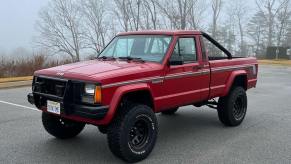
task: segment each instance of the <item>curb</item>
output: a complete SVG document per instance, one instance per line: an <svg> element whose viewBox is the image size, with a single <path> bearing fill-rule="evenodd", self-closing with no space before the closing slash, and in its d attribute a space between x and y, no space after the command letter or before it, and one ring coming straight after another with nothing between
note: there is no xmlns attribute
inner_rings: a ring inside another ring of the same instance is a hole
<svg viewBox="0 0 291 164"><path fill-rule="evenodd" d="M0 78L0 83L14 82L21 81L28 81L33 79L33 76L23 76L21 77L10 77Z"/></svg>
<svg viewBox="0 0 291 164"><path fill-rule="evenodd" d="M285 66L290 67L291 65L291 60L258 60L258 63L261 65L266 65L281 66Z"/></svg>
<svg viewBox="0 0 291 164"><path fill-rule="evenodd" d="M14 88L17 87L31 86L32 84L32 80L27 80L25 81L20 81L12 82L8 82L0 83L0 89Z"/></svg>

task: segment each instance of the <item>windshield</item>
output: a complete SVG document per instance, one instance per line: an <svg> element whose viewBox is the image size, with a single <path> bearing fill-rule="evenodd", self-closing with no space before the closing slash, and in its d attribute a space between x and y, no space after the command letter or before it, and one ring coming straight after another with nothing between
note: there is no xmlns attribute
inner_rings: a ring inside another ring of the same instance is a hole
<svg viewBox="0 0 291 164"><path fill-rule="evenodd" d="M171 36L155 35L130 35L128 36L119 36L115 38L114 39L102 52L99 56L100 57L107 57L122 58L127 57L134 58L138 58L144 61L162 62L164 56L167 51L172 38Z"/></svg>

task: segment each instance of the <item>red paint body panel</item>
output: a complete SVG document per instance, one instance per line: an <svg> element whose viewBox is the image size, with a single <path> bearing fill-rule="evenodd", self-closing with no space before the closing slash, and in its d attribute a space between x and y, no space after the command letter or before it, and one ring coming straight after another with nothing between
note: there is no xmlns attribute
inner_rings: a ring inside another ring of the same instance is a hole
<svg viewBox="0 0 291 164"><path fill-rule="evenodd" d="M256 86L258 69L258 64L255 58L240 58L217 60L208 61L208 59L203 61L200 40L201 32L197 31L143 31L141 32L132 32L120 33L117 35L172 35L173 39L162 63L148 62L143 63L130 61L108 61L94 60L75 63L42 70L35 72L35 76L43 76L58 77L57 73L61 72L65 74L63 78L100 83L102 87L102 105L109 105L109 110L104 119L100 120L86 119L75 116L62 116L64 117L96 125L107 124L113 119L118 106L123 95L129 92L145 90L151 92L155 112L159 112L171 108L200 102L217 97L226 96L235 78L239 75L245 75L247 78L246 82L248 89ZM176 66L170 66L167 64L172 53L177 39L182 36L187 37L194 37L196 40L197 58L197 62Z"/></svg>

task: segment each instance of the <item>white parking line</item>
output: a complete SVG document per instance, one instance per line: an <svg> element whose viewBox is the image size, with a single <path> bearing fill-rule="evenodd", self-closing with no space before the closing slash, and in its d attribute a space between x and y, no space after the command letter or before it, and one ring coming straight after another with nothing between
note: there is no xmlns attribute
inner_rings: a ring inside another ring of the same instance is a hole
<svg viewBox="0 0 291 164"><path fill-rule="evenodd" d="M1 101L0 99L0 103L6 104L19 107L28 109L36 111L40 111L38 109L30 107L17 104L4 101Z"/></svg>

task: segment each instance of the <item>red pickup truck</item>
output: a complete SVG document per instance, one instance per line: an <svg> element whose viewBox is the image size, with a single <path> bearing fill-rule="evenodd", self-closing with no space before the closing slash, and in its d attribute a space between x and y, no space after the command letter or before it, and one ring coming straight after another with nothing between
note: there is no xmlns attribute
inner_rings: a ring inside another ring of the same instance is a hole
<svg viewBox="0 0 291 164"><path fill-rule="evenodd" d="M192 105L199 107L205 105L217 109L219 119L225 126L237 126L242 122L246 114L247 106L247 99L246 90L255 87L257 82L258 64L255 58L234 57L226 49L204 32L196 31L141 31L120 33L108 44L95 60L86 61L35 71L32 87L32 93L28 93L28 101L42 111L42 119L43 125L47 132L56 137L62 139L72 138L80 133L86 124L91 124L97 126L101 132L107 134L109 147L114 155L128 162L136 162L146 158L152 150L155 144L158 132L158 127L155 112L170 115L174 114L180 106Z"/></svg>

